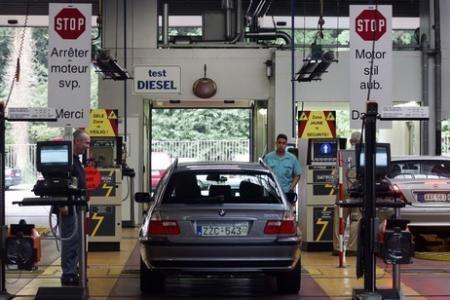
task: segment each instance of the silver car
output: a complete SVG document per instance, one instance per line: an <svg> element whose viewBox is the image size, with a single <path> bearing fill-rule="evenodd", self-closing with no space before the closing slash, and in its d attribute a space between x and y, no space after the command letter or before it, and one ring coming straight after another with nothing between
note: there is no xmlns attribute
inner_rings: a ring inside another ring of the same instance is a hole
<svg viewBox="0 0 450 300"><path fill-rule="evenodd" d="M142 292L157 292L163 290L165 276L176 273L229 273L268 273L276 275L279 291L283 293L298 293L300 286L300 249L301 237L295 215L292 199L288 200L271 172L263 163L218 162L182 163L175 162L165 174L152 198L147 193L137 193L135 199L139 202L149 202L150 208L139 233L141 258L140 283Z"/></svg>
<svg viewBox="0 0 450 300"><path fill-rule="evenodd" d="M401 217L412 221L409 225L412 232L417 235L431 233L436 234L444 238L450 238L450 158L439 156L404 156L402 157L393 157L391 161L390 171L387 177L396 189L400 190L406 200L409 204L400 210ZM421 247L422 245L418 244L416 239L416 246Z"/></svg>

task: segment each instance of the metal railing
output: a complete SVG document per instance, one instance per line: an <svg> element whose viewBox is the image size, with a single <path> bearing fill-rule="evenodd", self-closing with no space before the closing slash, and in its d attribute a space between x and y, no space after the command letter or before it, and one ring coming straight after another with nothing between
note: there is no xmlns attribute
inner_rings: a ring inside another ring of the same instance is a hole
<svg viewBox="0 0 450 300"><path fill-rule="evenodd" d="M172 141L152 141L152 152L165 152L169 154L173 157L178 157L180 161L205 160L219 160L242 161L249 161L250 153L250 141L245 139L238 140L222 140ZM36 144L7 144L5 147L5 166L22 170L21 171L24 183L33 183L36 179L37 174L36 167ZM450 155L450 132L443 132L441 141L442 155Z"/></svg>
<svg viewBox="0 0 450 300"><path fill-rule="evenodd" d="M450 132L442 132L441 139L441 147L442 155L445 155L450 156Z"/></svg>
<svg viewBox="0 0 450 300"><path fill-rule="evenodd" d="M5 167L8 167L21 170L22 182L25 183L31 183L35 182L37 176L36 163L36 144L5 144Z"/></svg>
<svg viewBox="0 0 450 300"><path fill-rule="evenodd" d="M217 161L215 160L236 161L249 161L250 155L250 141L247 139L242 139L238 140L203 140L189 141L185 140L177 141L152 141L152 152L163 152L167 153L173 157L178 157L179 161L208 160Z"/></svg>

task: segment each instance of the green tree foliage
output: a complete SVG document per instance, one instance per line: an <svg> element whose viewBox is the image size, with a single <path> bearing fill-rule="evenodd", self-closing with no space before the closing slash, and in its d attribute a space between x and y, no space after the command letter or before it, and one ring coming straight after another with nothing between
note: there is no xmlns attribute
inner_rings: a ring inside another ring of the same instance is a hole
<svg viewBox="0 0 450 300"><path fill-rule="evenodd" d="M6 81L5 80L6 68L8 64L8 62L10 58L10 48L9 46L11 42L11 38L12 32L11 28L8 28L0 27L0 99L3 99L6 95L7 91L6 86L8 85Z"/></svg>
<svg viewBox="0 0 450 300"><path fill-rule="evenodd" d="M34 49L34 68L36 72L37 78L38 76L38 81L46 84L48 72L47 73L48 61L48 31L47 27L35 27L32 31L32 35L35 46Z"/></svg>
<svg viewBox="0 0 450 300"><path fill-rule="evenodd" d="M152 135L153 140L196 140L219 139L249 139L249 128L250 112L246 109L154 109L152 115Z"/></svg>

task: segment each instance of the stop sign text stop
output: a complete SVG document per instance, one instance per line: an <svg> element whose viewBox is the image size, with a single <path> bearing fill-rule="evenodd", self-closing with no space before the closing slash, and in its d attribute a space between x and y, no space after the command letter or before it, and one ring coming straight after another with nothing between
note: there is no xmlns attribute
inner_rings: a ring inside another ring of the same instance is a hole
<svg viewBox="0 0 450 300"><path fill-rule="evenodd" d="M64 39L77 39L85 31L86 25L86 19L82 13L78 9L74 8L63 8L55 17L55 31Z"/></svg>
<svg viewBox="0 0 450 300"><path fill-rule="evenodd" d="M375 41L382 37L387 29L387 21L385 17L377 10L364 10L355 18L355 28L356 32L360 35L363 40L368 41Z"/></svg>

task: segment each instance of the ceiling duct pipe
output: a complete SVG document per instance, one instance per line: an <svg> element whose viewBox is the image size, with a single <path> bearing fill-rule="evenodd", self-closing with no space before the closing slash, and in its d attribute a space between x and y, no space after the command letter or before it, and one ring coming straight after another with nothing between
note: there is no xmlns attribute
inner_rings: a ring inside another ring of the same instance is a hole
<svg viewBox="0 0 450 300"><path fill-rule="evenodd" d="M259 40L273 40L277 38L281 38L285 41L287 46L290 46L292 42L292 39L290 35L285 32L280 31L277 31L273 32L249 32L245 33L245 37L247 38L251 38Z"/></svg>
<svg viewBox="0 0 450 300"><path fill-rule="evenodd" d="M266 4L265 7L262 8L260 12L259 17L261 17L265 16L268 12L271 6L272 2L272 0L268 0L270 1L266 1L265 4Z"/></svg>
<svg viewBox="0 0 450 300"><path fill-rule="evenodd" d="M236 35L235 40L237 37L237 41L243 41L244 39L244 37L242 33L245 31L244 24L244 19L242 7L242 0L236 0Z"/></svg>
<svg viewBox="0 0 450 300"><path fill-rule="evenodd" d="M169 41L168 33L169 21L169 7L167 2L164 2L163 4L163 8L162 27L162 33L163 45L167 45Z"/></svg>
<svg viewBox="0 0 450 300"><path fill-rule="evenodd" d="M256 18L262 17L266 14L270 7L273 1L261 0L258 4L254 12L253 13L253 17L257 17Z"/></svg>
<svg viewBox="0 0 450 300"><path fill-rule="evenodd" d="M257 23L256 16L255 18L257 8L259 7L262 0L256 1L250 0L249 4L246 11L245 17L247 21L247 24L245 25L249 26L250 30L250 31L254 32L257 31Z"/></svg>
<svg viewBox="0 0 450 300"><path fill-rule="evenodd" d="M244 37L243 33L244 31L244 26L242 10L242 0L236 0L236 33L232 40L227 43L231 44L235 44L239 41L243 41Z"/></svg>
<svg viewBox="0 0 450 300"><path fill-rule="evenodd" d="M222 0L222 9L226 10L225 11L225 36L226 40L229 40L233 38L232 30L233 32L232 23L232 10L234 9L233 0Z"/></svg>

